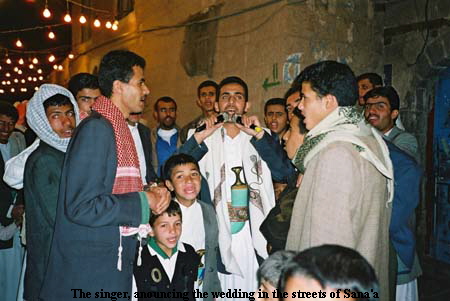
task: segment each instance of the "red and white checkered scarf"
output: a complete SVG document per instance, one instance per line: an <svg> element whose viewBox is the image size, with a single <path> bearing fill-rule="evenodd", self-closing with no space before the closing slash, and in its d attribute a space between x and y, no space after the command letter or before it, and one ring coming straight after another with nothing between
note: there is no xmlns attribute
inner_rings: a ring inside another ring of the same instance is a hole
<svg viewBox="0 0 450 301"><path fill-rule="evenodd" d="M121 194L131 192L143 191L143 186L140 171L138 157L133 138L122 113L108 98L101 96L97 100L92 108L106 118L112 125L114 132L117 156L117 169L112 194Z"/></svg>

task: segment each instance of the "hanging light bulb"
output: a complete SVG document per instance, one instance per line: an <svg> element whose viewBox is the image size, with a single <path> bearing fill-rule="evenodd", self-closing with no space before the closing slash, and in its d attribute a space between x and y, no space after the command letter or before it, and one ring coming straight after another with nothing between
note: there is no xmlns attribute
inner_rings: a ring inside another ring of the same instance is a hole
<svg viewBox="0 0 450 301"><path fill-rule="evenodd" d="M6 85L6 81L2 81L2 85Z"/></svg>
<svg viewBox="0 0 450 301"><path fill-rule="evenodd" d="M27 88L23 88L23 92L27 92Z"/></svg>
<svg viewBox="0 0 450 301"><path fill-rule="evenodd" d="M113 24L109 21L107 21L105 25L106 28L111 29L112 25Z"/></svg>
<svg viewBox="0 0 450 301"><path fill-rule="evenodd" d="M13 71L14 70L16 72L18 72L19 68L18 67L14 67Z"/></svg>
<svg viewBox="0 0 450 301"><path fill-rule="evenodd" d="M16 89L12 88L9 90L13 93L16 91L14 90Z"/></svg>
<svg viewBox="0 0 450 301"><path fill-rule="evenodd" d="M33 89L36 91L38 91L39 88L37 86Z"/></svg>
<svg viewBox="0 0 450 301"><path fill-rule="evenodd" d="M55 61L55 56L54 55L50 55L48 59L49 62L51 62Z"/></svg>
<svg viewBox="0 0 450 301"><path fill-rule="evenodd" d="M95 27L99 28L101 25L101 23L99 19L97 18L99 17L96 17L93 23L94 27Z"/></svg>
<svg viewBox="0 0 450 301"><path fill-rule="evenodd" d="M33 58L32 63L34 64L38 64L38 62L39 62L37 58L35 58L37 57Z"/></svg>
<svg viewBox="0 0 450 301"><path fill-rule="evenodd" d="M62 71L63 70L63 66L61 65L59 65L58 68L59 71Z"/></svg>
<svg viewBox="0 0 450 301"><path fill-rule="evenodd" d="M42 69L38 69L37 72L38 74L42 74Z"/></svg>
<svg viewBox="0 0 450 301"><path fill-rule="evenodd" d="M18 83L19 82L17 78L15 80L14 78L14 83Z"/></svg>
<svg viewBox="0 0 450 301"><path fill-rule="evenodd" d="M25 84L26 80L24 79L22 79L21 82L23 84Z"/></svg>
<svg viewBox="0 0 450 301"><path fill-rule="evenodd" d="M49 9L48 10L48 5L47 0L46 0L45 4L45 8L43 12L43 16L46 18L50 18L51 17L51 13Z"/></svg>
<svg viewBox="0 0 450 301"><path fill-rule="evenodd" d="M55 39L55 35L53 31L50 31L48 34L49 39L53 39L51 40Z"/></svg>
<svg viewBox="0 0 450 301"><path fill-rule="evenodd" d="M69 4L68 0L66 0L66 15L64 17L64 21L68 23L70 23L72 19L69 12Z"/></svg>
<svg viewBox="0 0 450 301"><path fill-rule="evenodd" d="M28 79L28 81L32 81L32 77L30 76L26 79Z"/></svg>
<svg viewBox="0 0 450 301"><path fill-rule="evenodd" d="M10 77L11 75L8 71L5 75L6 77Z"/></svg>
<svg viewBox="0 0 450 301"><path fill-rule="evenodd" d="M58 69L58 65L54 64L56 65L53 65L53 69L56 70Z"/></svg>
<svg viewBox="0 0 450 301"><path fill-rule="evenodd" d="M24 63L24 61L21 57L18 62L19 62L20 65L23 65Z"/></svg>
<svg viewBox="0 0 450 301"><path fill-rule="evenodd" d="M33 77L33 81L36 82L37 81L37 77Z"/></svg>
<svg viewBox="0 0 450 301"><path fill-rule="evenodd" d="M29 69L33 69L34 67L34 65L33 64L29 64Z"/></svg>
<svg viewBox="0 0 450 301"><path fill-rule="evenodd" d="M116 20L115 19L114 23L113 23L111 28L113 29L111 30L117 31L118 30L118 26L119 22Z"/></svg>
<svg viewBox="0 0 450 301"><path fill-rule="evenodd" d="M10 58L7 58L6 61L7 64L11 64L12 62Z"/></svg>
<svg viewBox="0 0 450 301"><path fill-rule="evenodd" d="M48 19L49 18L51 17L51 13L50 11L46 6L43 12L43 16Z"/></svg>
<svg viewBox="0 0 450 301"><path fill-rule="evenodd" d="M23 47L23 44L20 39L17 39L16 44L16 46L20 48Z"/></svg>
<svg viewBox="0 0 450 301"><path fill-rule="evenodd" d="M83 15L81 15L79 19L79 21L81 24L85 24L87 21L86 17Z"/></svg>
<svg viewBox="0 0 450 301"><path fill-rule="evenodd" d="M73 59L74 58L74 54L70 53L68 56L69 59Z"/></svg>
<svg viewBox="0 0 450 301"><path fill-rule="evenodd" d="M3 94L4 92L4 90L2 89L0 89L0 94Z"/></svg>
<svg viewBox="0 0 450 301"><path fill-rule="evenodd" d="M70 23L72 19L69 13L68 11L64 17L64 21L68 23Z"/></svg>
<svg viewBox="0 0 450 301"><path fill-rule="evenodd" d="M11 81L8 80L6 83L7 85L11 85Z"/></svg>
<svg viewBox="0 0 450 301"><path fill-rule="evenodd" d="M21 75L23 73L22 70L19 69L17 73Z"/></svg>
<svg viewBox="0 0 450 301"><path fill-rule="evenodd" d="M38 79L42 81L43 80L43 76L39 76Z"/></svg>

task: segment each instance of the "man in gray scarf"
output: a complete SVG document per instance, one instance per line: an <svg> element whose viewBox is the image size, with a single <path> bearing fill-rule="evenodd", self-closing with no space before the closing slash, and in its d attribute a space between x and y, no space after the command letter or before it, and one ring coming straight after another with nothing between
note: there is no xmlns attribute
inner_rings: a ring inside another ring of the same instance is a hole
<svg viewBox="0 0 450 301"><path fill-rule="evenodd" d="M29 125L41 140L38 147L29 157L25 165L24 178L24 189L26 202L26 226L27 246L28 250L24 297L28 301L38 300L43 281L48 260L55 222L56 210L60 178L65 153L73 131L78 121L78 108L75 100L70 92L64 88L56 85L46 84L40 87L28 104L27 119Z"/></svg>

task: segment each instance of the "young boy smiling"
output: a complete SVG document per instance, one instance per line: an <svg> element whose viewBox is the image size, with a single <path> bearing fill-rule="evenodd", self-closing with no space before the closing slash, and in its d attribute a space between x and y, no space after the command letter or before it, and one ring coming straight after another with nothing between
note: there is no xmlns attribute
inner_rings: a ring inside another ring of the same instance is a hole
<svg viewBox="0 0 450 301"><path fill-rule="evenodd" d="M135 264L134 269L134 275L138 293L134 295L139 301L148 300L179 300L190 301L194 300L193 295L194 283L197 278L197 270L199 263L199 258L192 246L179 242L182 231L182 213L179 204L172 200L165 212L158 215L152 214L149 222L152 229L149 234L151 236L146 247L142 251L142 265Z"/></svg>
<svg viewBox="0 0 450 301"><path fill-rule="evenodd" d="M178 154L169 158L164 165L164 169L165 183L168 189L173 193L175 200L180 206L183 216L183 231L179 241L192 245L200 257L200 263L198 267L198 278L195 284L195 289L209 293L207 298L203 298L203 300L212 300L211 291L217 292L221 291L220 283L217 272L218 261L221 257L218 253L218 228L215 211L212 205L198 200L198 196L201 189L201 177L198 164L193 157L185 154Z"/></svg>

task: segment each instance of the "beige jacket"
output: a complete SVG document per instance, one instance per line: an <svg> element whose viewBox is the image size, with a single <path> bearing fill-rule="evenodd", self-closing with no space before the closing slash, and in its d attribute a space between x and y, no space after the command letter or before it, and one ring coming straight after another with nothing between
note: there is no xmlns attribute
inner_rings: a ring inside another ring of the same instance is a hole
<svg viewBox="0 0 450 301"><path fill-rule="evenodd" d="M347 142L335 142L330 144L317 154L309 163L295 201L287 243L286 249L299 251L324 244L338 244L355 249L363 255L374 267L380 282L381 296L380 301L388 300L389 225L391 210L387 204L388 196L386 178L371 164L360 156L354 146ZM378 158L382 158L381 151L373 136L360 139L367 144L374 152Z"/></svg>

